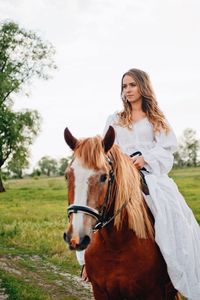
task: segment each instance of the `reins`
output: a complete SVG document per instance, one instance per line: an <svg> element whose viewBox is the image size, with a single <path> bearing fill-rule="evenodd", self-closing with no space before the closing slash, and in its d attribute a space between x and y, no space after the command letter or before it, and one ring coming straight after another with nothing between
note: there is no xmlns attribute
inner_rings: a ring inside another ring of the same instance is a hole
<svg viewBox="0 0 200 300"><path fill-rule="evenodd" d="M120 213L121 213L121 212L126 206L128 202L127 200L116 212L114 215L106 220L105 218L103 222L102 220L94 226L93 231L94 232L95 232L101 229L106 226Z"/></svg>

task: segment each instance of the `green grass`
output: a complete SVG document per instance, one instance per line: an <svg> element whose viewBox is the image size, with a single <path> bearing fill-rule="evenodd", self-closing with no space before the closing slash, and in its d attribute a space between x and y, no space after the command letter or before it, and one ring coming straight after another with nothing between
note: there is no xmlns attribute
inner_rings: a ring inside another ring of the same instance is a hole
<svg viewBox="0 0 200 300"><path fill-rule="evenodd" d="M80 268L75 257L75 253L68 250L67 246L63 239L63 233L67 225L67 215L66 211L67 203L67 195L65 178L42 178L37 180L32 179L14 180L7 181L5 185L6 192L0 194L0 256L8 254L12 256L21 255L38 255L46 261L54 264L64 271L74 274L79 274ZM8 282L6 288L15 295L14 291L18 281L20 289L27 290L26 285L22 288L22 282L16 278L15 284L10 291L9 278L10 274L4 275L4 282ZM50 299L48 298L36 298L33 299ZM22 297L21 299L27 299ZM67 298L64 299L73 299Z"/></svg>
<svg viewBox="0 0 200 300"><path fill-rule="evenodd" d="M181 169L174 169L170 174L170 175L174 180L178 186L180 191L188 204L193 211L198 222L200 223L200 168L185 168Z"/></svg>
<svg viewBox="0 0 200 300"><path fill-rule="evenodd" d="M67 224L67 211L66 213L67 199L66 184L64 178L45 178L33 179L11 180L7 181L5 185L7 191L0 194L0 258L8 256L12 258L19 256L24 258L16 262L16 267L21 268L27 272L38 272L45 282L52 285L56 275L52 272L47 273L43 272L45 264L52 264L61 270L66 271L72 274L79 274L80 268L76 260L74 252L69 251L63 240L63 233ZM200 221L200 168L174 169L170 174L177 184L179 189L186 199L187 203L192 209L199 223ZM2 272L0 267L0 277L3 285L10 296L10 299L52 299L42 286L37 286L36 282L28 282L15 274L3 271ZM66 295L57 299L79 299L79 298L68 295ZM40 257L40 261L32 263L31 257L36 255ZM61 288L61 294L64 293Z"/></svg>
<svg viewBox="0 0 200 300"><path fill-rule="evenodd" d="M19 279L12 275L0 271L0 277L2 281L2 287L4 287L9 295L9 300L37 300L51 300L50 295L45 294L42 290L35 286L30 283L26 283L22 280Z"/></svg>
<svg viewBox="0 0 200 300"><path fill-rule="evenodd" d="M67 215L66 211L67 203L67 199L66 184L64 178L60 177L61 178L42 178L38 180L31 179L15 180L8 181L6 184L6 193L0 194L0 209L1 213L0 226L0 236L1 244L35 254L48 256L52 259L59 261L58 256L65 265L68 258L72 261L74 256L71 251L67 251L67 247L63 239L63 233L67 224Z"/></svg>

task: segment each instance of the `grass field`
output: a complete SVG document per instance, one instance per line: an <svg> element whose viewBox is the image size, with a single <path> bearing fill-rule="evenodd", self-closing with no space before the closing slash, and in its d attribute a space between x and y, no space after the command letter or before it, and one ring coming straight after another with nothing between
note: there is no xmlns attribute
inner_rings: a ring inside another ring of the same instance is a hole
<svg viewBox="0 0 200 300"><path fill-rule="evenodd" d="M81 285L76 276L80 273L80 268L76 261L74 253L68 250L63 240L63 235L67 222L67 216L66 211L67 201L66 184L64 178L41 178L17 180L10 180L5 183L7 192L0 194L0 300L2 294L8 294L10 300L43 299L75 299L91 299L91 293L87 286ZM200 224L200 168L192 168L194 169L173 170L171 174L195 215Z"/></svg>
<svg viewBox="0 0 200 300"><path fill-rule="evenodd" d="M188 204L193 211L198 222L200 225L200 168L189 168L185 169L176 169L171 172L170 175L178 185L180 191L185 198Z"/></svg>

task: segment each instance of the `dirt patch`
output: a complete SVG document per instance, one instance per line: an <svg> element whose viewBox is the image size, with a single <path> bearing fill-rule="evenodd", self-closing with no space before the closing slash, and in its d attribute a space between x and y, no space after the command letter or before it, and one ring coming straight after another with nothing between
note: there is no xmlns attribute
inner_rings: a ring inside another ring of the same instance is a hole
<svg viewBox="0 0 200 300"><path fill-rule="evenodd" d="M91 284L84 282L77 276L61 271L58 267L43 260L38 256L18 256L4 255L0 257L0 269L11 274L27 283L37 286L43 290L49 295L51 295L51 299L59 300L60 299L68 299L69 297L73 297L73 299L81 300L87 300L94 299L92 295ZM5 289L1 289L1 283L0 285L0 300L4 300L9 297L5 294Z"/></svg>

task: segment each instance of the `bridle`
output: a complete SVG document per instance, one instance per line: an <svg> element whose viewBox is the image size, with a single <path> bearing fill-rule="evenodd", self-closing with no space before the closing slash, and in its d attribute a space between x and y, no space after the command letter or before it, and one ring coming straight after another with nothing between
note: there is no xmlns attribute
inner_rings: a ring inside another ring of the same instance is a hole
<svg viewBox="0 0 200 300"><path fill-rule="evenodd" d="M81 212L90 216L96 219L97 222L93 229L93 233L94 232L101 229L110 223L115 217L115 216L119 214L126 205L127 203L126 201L117 211L112 217L108 217L106 212L107 212L108 203L110 198L111 190L112 185L114 181L114 175L113 164L112 160L108 157L106 155L106 159L110 166L109 174L108 183L106 194L103 203L100 208L99 210L93 208L88 206L78 205L71 204L67 209L68 215L69 217L71 213L76 213Z"/></svg>

